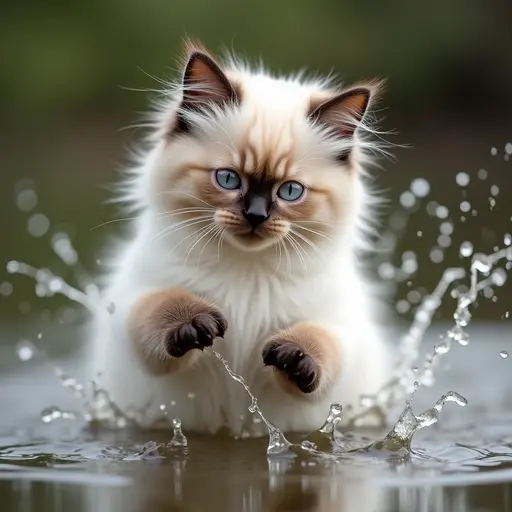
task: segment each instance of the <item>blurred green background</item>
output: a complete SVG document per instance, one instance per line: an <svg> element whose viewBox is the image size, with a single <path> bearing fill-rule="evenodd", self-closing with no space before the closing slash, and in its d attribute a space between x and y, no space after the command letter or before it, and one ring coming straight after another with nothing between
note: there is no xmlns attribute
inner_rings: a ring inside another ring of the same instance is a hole
<svg viewBox="0 0 512 512"><path fill-rule="evenodd" d="M389 139L396 144L411 144L411 149L395 149L396 162L382 162L385 170L376 172L376 183L392 198L387 214L398 208L400 195L415 178L424 176L431 184L430 194L413 211L394 261L398 265L403 250L414 250L418 256L419 269L411 284L406 279L397 289L397 299L404 298L410 290L432 290L445 266L461 264L458 249L462 241L470 239L478 251L491 251L511 229L512 162L506 162L505 146L512 138L512 2L508 0L432 0L428 2L349 0L242 2L238 1L92 0L86 2L2 1L0 21L0 215L2 220L0 250L0 320L22 327L31 314L47 307L46 320L62 316L62 301L36 299L30 280L8 274L1 268L12 258L66 272L50 249L49 239L54 231L64 229L71 235L85 265L94 273L99 247L121 228L117 224L91 231L94 226L118 216L114 207L104 204L110 193L103 187L116 180L128 150L141 134L136 130L121 129L139 120L139 112L148 110L148 94L129 90L158 88L160 84L149 76L172 77L181 37L187 34L200 39L214 52L228 46L251 59L262 58L271 70L289 72L305 66L313 72L327 73L333 69L348 82L377 75L388 77L388 90L383 100L383 129L400 131ZM451 246L444 251L444 262L433 263L429 256L438 236L441 221L428 215L425 207L431 199L448 207L455 226ZM512 303L511 285L497 291L496 302L480 301L477 318L500 320ZM34 181L39 201L30 213L18 211L15 198L26 179ZM32 238L27 232L28 218L35 213L45 213L53 224L43 238ZM460 202L466 199L478 213L461 221ZM467 172L472 180L464 190L454 180L458 172ZM490 187L495 183L499 188L495 207L489 208ZM453 312L453 302L447 301L440 314L446 318ZM487 170L487 179L478 178L479 168ZM403 316L410 318L414 307Z"/></svg>

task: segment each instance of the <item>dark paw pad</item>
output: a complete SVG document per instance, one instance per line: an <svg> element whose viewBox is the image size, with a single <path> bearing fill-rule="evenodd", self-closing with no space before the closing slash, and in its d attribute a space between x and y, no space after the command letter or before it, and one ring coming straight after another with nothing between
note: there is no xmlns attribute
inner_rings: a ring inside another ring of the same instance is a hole
<svg viewBox="0 0 512 512"><path fill-rule="evenodd" d="M268 366L272 366L278 371L286 373L289 380L296 384L299 389L304 393L311 393L319 386L319 374L317 365L311 357L303 352L301 348L294 342L285 340L270 342L264 347L262 355L264 364Z"/></svg>
<svg viewBox="0 0 512 512"><path fill-rule="evenodd" d="M174 357L181 357L187 353L190 349L202 349L213 345L213 339L217 337L223 337L227 328L227 322L221 314L216 312L205 312L197 315L188 323L181 324L179 327L168 330L165 339L166 347L169 354Z"/></svg>

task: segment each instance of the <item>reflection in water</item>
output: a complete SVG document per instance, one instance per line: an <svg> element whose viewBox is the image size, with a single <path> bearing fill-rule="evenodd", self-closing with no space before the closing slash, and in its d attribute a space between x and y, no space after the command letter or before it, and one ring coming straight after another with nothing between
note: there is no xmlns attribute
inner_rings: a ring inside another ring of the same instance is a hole
<svg viewBox="0 0 512 512"><path fill-rule="evenodd" d="M72 510L88 512L116 511L131 512L166 512L170 510L186 512L220 511L227 512L467 512L481 510L492 512L509 512L511 508L512 485L460 487L410 487L396 488L378 487L361 474L357 474L357 479L332 473L321 477L308 469L279 468L277 476L271 467L267 478L260 478L256 471L248 482L239 480L235 476L227 480L213 473L199 475L189 478L184 474L177 472L172 462L162 471L154 471L154 467L145 468L146 475L136 475L129 487L117 487L102 485L99 480L95 483L65 486L41 482L18 481L13 483L0 480L0 496L2 500L2 510L67 512Z"/></svg>

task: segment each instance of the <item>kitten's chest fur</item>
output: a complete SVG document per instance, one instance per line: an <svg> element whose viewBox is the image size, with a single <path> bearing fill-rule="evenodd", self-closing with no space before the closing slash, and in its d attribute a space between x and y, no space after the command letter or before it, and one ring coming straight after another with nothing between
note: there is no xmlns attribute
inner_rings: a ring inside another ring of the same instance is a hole
<svg viewBox="0 0 512 512"><path fill-rule="evenodd" d="M229 326L226 336L227 341L233 340L237 345L252 345L264 339L277 331L301 320L312 319L320 315L330 294L324 284L324 279L320 276L315 279L307 278L292 279L274 275L268 269L249 264L235 265L227 263L211 268L186 268L179 265L173 270L175 284L214 302L221 310L228 320Z"/></svg>

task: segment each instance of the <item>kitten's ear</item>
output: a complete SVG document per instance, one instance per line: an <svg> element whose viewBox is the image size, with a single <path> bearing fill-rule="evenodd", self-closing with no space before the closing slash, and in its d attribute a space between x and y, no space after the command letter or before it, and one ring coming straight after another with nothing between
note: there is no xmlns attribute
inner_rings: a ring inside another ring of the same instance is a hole
<svg viewBox="0 0 512 512"><path fill-rule="evenodd" d="M312 121L317 122L326 126L341 137L352 137L358 127L363 119L370 103L377 91L377 85L361 85L344 91L327 99L323 98L319 99L313 99L311 103L309 117Z"/></svg>
<svg viewBox="0 0 512 512"><path fill-rule="evenodd" d="M239 100L238 93L225 74L213 59L206 53L199 51L193 51L188 58L183 75L183 93L182 106L186 109L197 110L215 104L219 105L232 102L236 104Z"/></svg>

